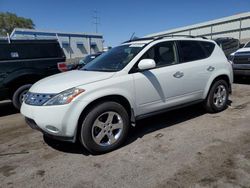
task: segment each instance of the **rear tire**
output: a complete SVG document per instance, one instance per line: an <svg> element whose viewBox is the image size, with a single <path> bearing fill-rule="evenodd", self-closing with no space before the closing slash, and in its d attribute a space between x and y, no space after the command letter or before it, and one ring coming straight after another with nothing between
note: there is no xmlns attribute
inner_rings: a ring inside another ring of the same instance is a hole
<svg viewBox="0 0 250 188"><path fill-rule="evenodd" d="M204 103L204 106L206 110L210 113L214 113L222 111L226 109L227 107L228 100L229 94L229 87L226 81L224 80L216 80L211 87L207 97Z"/></svg>
<svg viewBox="0 0 250 188"><path fill-rule="evenodd" d="M17 89L14 93L12 98L12 102L15 108L19 110L20 110L23 100L24 95L26 94L32 85L33 84L25 84L27 85L23 85L18 88Z"/></svg>
<svg viewBox="0 0 250 188"><path fill-rule="evenodd" d="M105 102L98 104L91 109L83 120L82 119L81 125L80 140L83 145L90 153L95 154L100 154L109 152L116 149L121 146L124 142L127 136L129 128L129 117L128 113L124 107L120 104L115 102Z"/></svg>

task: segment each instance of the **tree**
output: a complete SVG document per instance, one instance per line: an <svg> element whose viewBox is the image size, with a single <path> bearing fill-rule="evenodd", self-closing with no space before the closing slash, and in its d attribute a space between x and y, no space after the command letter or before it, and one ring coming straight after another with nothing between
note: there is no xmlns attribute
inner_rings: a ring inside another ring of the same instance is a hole
<svg viewBox="0 0 250 188"><path fill-rule="evenodd" d="M15 28L21 28L34 29L35 25L31 19L17 16L18 15L9 12L3 13L5 12L0 13L0 35L6 35L8 33L10 34L13 30Z"/></svg>

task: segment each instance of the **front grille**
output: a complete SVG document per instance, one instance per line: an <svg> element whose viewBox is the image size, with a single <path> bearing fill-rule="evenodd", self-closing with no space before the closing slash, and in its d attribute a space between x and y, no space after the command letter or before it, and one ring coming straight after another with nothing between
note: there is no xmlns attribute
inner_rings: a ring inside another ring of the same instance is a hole
<svg viewBox="0 0 250 188"><path fill-rule="evenodd" d="M237 52L236 55L246 55L250 56L250 52L248 51L244 51L246 52Z"/></svg>
<svg viewBox="0 0 250 188"><path fill-rule="evenodd" d="M54 96L56 95L54 94L44 94L34 93L28 92L26 95L24 100L26 104L30 105L39 106L43 105L45 103L49 100Z"/></svg>
<svg viewBox="0 0 250 188"><path fill-rule="evenodd" d="M238 64L250 64L250 56L240 55L236 55L233 60L233 63Z"/></svg>

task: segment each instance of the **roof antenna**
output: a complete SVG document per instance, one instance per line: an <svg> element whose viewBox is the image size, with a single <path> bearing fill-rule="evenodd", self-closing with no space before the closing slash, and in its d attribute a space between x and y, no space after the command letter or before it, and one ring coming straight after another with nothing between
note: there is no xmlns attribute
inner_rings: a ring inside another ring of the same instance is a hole
<svg viewBox="0 0 250 188"><path fill-rule="evenodd" d="M130 41L134 38L135 32L133 32L130 38Z"/></svg>

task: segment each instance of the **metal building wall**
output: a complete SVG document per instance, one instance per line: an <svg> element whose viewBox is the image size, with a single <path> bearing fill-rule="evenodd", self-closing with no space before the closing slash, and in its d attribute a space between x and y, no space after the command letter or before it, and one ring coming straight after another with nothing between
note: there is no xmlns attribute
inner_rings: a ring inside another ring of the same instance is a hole
<svg viewBox="0 0 250 188"><path fill-rule="evenodd" d="M100 51L103 51L103 39L102 35L93 34L87 35L88 34L74 33L70 33L50 32L33 30L23 29L16 29L12 32L11 37L13 39L58 39L59 42L65 54L67 59L78 58L79 58L83 57L89 54L96 53ZM94 44L96 45L92 46L91 47L91 43Z"/></svg>
<svg viewBox="0 0 250 188"><path fill-rule="evenodd" d="M185 35L204 36L212 39L222 37L231 37L239 39L242 43L244 43L250 40L250 12L246 12L248 13L244 13L219 19L188 26L180 28L165 31L148 35L146 37L155 36L166 34L172 35Z"/></svg>

